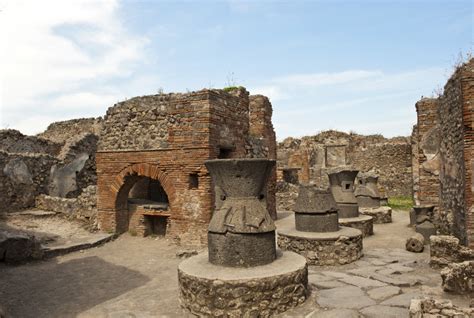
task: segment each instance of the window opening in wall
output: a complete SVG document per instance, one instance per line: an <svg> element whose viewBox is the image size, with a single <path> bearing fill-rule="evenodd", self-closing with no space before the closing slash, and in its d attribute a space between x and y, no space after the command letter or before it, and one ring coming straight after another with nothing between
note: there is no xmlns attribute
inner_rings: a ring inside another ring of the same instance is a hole
<svg viewBox="0 0 474 318"><path fill-rule="evenodd" d="M146 235L148 235L165 236L168 222L168 217L166 216L160 216L144 215L145 219Z"/></svg>
<svg viewBox="0 0 474 318"><path fill-rule="evenodd" d="M193 173L189 175L189 189L197 189L199 186L199 180L198 175L197 173Z"/></svg>
<svg viewBox="0 0 474 318"><path fill-rule="evenodd" d="M233 149L227 148L219 148L218 160L219 159L224 159L231 158L232 150Z"/></svg>
<svg viewBox="0 0 474 318"><path fill-rule="evenodd" d="M342 182L342 185L343 191L352 191L352 188L353 186L351 182Z"/></svg>

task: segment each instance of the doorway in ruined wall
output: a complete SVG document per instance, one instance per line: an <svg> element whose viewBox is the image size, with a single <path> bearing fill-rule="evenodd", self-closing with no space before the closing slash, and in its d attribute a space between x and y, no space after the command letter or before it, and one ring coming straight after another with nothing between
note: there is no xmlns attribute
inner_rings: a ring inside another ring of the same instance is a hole
<svg viewBox="0 0 474 318"><path fill-rule="evenodd" d="M116 232L123 233L128 231L132 234L165 236L168 225L168 221L171 214L170 202L169 197L160 180L147 176L142 176L135 173L127 174L123 179L123 183L118 192L116 202Z"/></svg>

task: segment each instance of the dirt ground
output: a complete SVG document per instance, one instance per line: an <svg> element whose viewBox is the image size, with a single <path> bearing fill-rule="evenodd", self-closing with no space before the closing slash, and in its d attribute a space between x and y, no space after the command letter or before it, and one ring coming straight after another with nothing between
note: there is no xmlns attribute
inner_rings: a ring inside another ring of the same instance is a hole
<svg viewBox="0 0 474 318"><path fill-rule="evenodd" d="M17 266L0 265L0 304L10 317L173 317L190 317L188 313L180 308L178 297L177 266L182 259L176 257L176 253L180 248L161 238L147 238L133 237L126 234L103 246L50 259ZM394 223L375 226L375 235L364 239L364 251L368 254L384 253L384 249L404 250L405 239L413 233L413 229L408 227L408 213L404 211L394 211ZM450 295L442 292L440 285L441 281L438 273L428 268L429 251L418 254L403 254L423 268L418 272L425 276L426 286L418 286L417 289L421 294L434 295L440 298L451 298L458 305L468 305L469 300L465 297ZM317 302L318 292L315 288L308 301L299 308L284 314L289 317L303 317L318 308ZM310 273L316 273L323 270L348 270L367 264L365 256L359 263L336 268L326 268L310 267ZM281 217L292 215L282 214Z"/></svg>

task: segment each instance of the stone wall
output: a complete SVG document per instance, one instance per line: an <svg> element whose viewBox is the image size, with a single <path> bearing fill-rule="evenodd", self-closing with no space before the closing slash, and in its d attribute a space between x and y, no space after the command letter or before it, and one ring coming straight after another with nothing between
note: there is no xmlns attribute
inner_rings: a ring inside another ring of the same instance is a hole
<svg viewBox="0 0 474 318"><path fill-rule="evenodd" d="M412 169L413 197L413 201L415 205L420 205L419 196L419 178L420 180L419 171L419 158L418 135L418 126L414 124L412 131L411 139L412 159Z"/></svg>
<svg viewBox="0 0 474 318"><path fill-rule="evenodd" d="M193 245L205 245L207 240L207 225L210 219L214 203L214 197L220 193L220 189L214 189L208 172L204 164L205 160L219 158L263 157L268 158L275 158L275 140L271 118L271 104L264 96L250 97L245 89L239 88L228 92L221 90L205 90L184 94L165 94L137 97L117 104L109 108L103 122L98 148L97 157L99 228L108 231L115 231L119 233L129 230L137 231L143 228L148 219L156 217L167 218L166 236L178 242ZM166 193L168 200L168 207L165 211L145 214L144 209L136 208L132 216L128 206L128 193L133 186L141 177L148 177L159 182ZM270 181L268 192L270 213L275 217L274 187Z"/></svg>
<svg viewBox="0 0 474 318"><path fill-rule="evenodd" d="M62 144L66 143L70 139L72 139L78 135L88 134L88 133L96 135L100 133L102 122L102 118L84 118L55 122L49 125L45 131L36 136L41 138L49 140L53 142Z"/></svg>
<svg viewBox="0 0 474 318"><path fill-rule="evenodd" d="M421 299L412 299L410 304L409 315L410 318L420 318L427 317L446 318L450 317L463 318L468 318L473 317L474 313L474 308L461 308L455 305L449 300L436 300L432 298L426 298Z"/></svg>
<svg viewBox="0 0 474 318"><path fill-rule="evenodd" d="M13 154L0 151L0 213L9 211L20 210L25 208L34 206L35 197L42 193L47 193L47 189L51 167L57 163L58 159L52 156L43 154Z"/></svg>
<svg viewBox="0 0 474 318"><path fill-rule="evenodd" d="M374 171L380 176L379 183L381 193L389 196L412 195L411 154L410 137L399 137L388 139L380 135L365 136L356 134L351 134L335 131L326 131L317 135L304 137L300 139L288 138L278 144L278 166L280 170L288 168L300 168L298 177L301 183L314 183L323 187L328 185L327 170L342 165L351 165L362 171Z"/></svg>
<svg viewBox="0 0 474 318"><path fill-rule="evenodd" d="M456 236L463 245L474 246L473 172L474 154L474 60L472 59L459 67L458 67L446 84L442 95L436 99L422 99L416 105L418 117L418 137L416 141L418 149L419 163L418 171L419 177L418 189L414 189L415 201L420 204L431 204L437 206L432 220L440 234L447 234Z"/></svg>
<svg viewBox="0 0 474 318"><path fill-rule="evenodd" d="M65 214L72 218L75 218L84 221L88 225L89 229L94 230L97 226L97 198L96 196L97 186L92 185L85 188L77 198L65 198L50 196L42 194L36 197L35 204L36 208L48 211L52 211Z"/></svg>
<svg viewBox="0 0 474 318"><path fill-rule="evenodd" d="M46 139L40 138L33 136L27 136L16 130L8 129L4 130L0 130L0 151L8 153L20 153L25 154L29 153L44 154L55 156L58 155L61 149L61 143L57 143Z"/></svg>

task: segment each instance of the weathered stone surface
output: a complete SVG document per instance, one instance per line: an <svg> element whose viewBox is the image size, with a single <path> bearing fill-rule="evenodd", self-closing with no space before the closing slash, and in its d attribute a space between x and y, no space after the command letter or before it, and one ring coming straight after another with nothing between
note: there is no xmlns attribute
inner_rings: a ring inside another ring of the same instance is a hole
<svg viewBox="0 0 474 318"><path fill-rule="evenodd" d="M366 318L378 318L382 317L387 318L404 318L408 317L408 309L401 308L388 306L376 305L377 306L372 306L365 308L360 311Z"/></svg>
<svg viewBox="0 0 474 318"><path fill-rule="evenodd" d="M230 317L251 317L255 316L268 317L287 310L303 303L307 296L307 266L304 258L292 252L284 252L275 262L266 265L250 268L228 268L210 264L207 260L208 256L204 254L192 257L182 262L178 268L178 277L180 289L180 298L182 305L196 315L215 316L226 314Z"/></svg>
<svg viewBox="0 0 474 318"><path fill-rule="evenodd" d="M430 298L426 297L422 299L412 299L409 310L409 318L421 318L425 317L442 318L447 317L466 318L470 318L474 316L474 308L461 308L452 304L451 300L437 300Z"/></svg>
<svg viewBox="0 0 474 318"><path fill-rule="evenodd" d="M373 220L373 224L380 224L391 223L392 221L392 210L390 207L386 206L383 206L375 208L360 207L359 210L362 215L372 216Z"/></svg>
<svg viewBox="0 0 474 318"><path fill-rule="evenodd" d="M420 224L418 224L415 226L416 232L422 234L425 240L425 243L428 244L431 236L436 235L436 229L434 225L434 224L427 220Z"/></svg>
<svg viewBox="0 0 474 318"><path fill-rule="evenodd" d="M373 235L373 219L371 216L365 215L359 215L358 217L350 218L339 218L339 224L342 226L347 227L351 227L357 229L361 231L363 235L363 237L367 237L368 236Z"/></svg>
<svg viewBox="0 0 474 318"><path fill-rule="evenodd" d="M334 309L330 310L319 310L312 313L305 317L308 318L358 318L360 317L359 313L355 310L345 309Z"/></svg>
<svg viewBox="0 0 474 318"><path fill-rule="evenodd" d="M310 283L311 283L319 289L330 289L334 288L347 286L348 285L338 281L316 281L312 282L310 279Z"/></svg>
<svg viewBox="0 0 474 318"><path fill-rule="evenodd" d="M413 298L418 298L420 295L416 293L407 293L399 295L398 295L388 299L382 302L381 305L392 306L394 306L408 308L410 307L410 303Z"/></svg>
<svg viewBox="0 0 474 318"><path fill-rule="evenodd" d="M293 228L282 227L278 229L278 245L281 249L295 252L306 257L308 264L315 265L338 265L347 264L355 261L362 257L362 236L361 232L355 229L341 227L339 231L335 232L320 233L312 232L300 232Z"/></svg>
<svg viewBox="0 0 474 318"><path fill-rule="evenodd" d="M363 288L378 287L386 286L386 284L382 282L368 278L361 277L355 276L351 276L353 277L339 279L342 281L342 282Z"/></svg>
<svg viewBox="0 0 474 318"><path fill-rule="evenodd" d="M22 262L31 259L40 259L43 255L40 244L33 236L18 232L0 231L0 260L5 262L10 263Z"/></svg>
<svg viewBox="0 0 474 318"><path fill-rule="evenodd" d="M458 263L467 260L474 260L474 250L459 244L459 239L453 236L440 235L436 236L431 236L430 241L430 264L432 267L439 268L444 267L451 263L456 262Z"/></svg>
<svg viewBox="0 0 474 318"><path fill-rule="evenodd" d="M214 186L219 188L225 195L223 202L214 211L208 230L208 238L209 260L212 264L227 266L255 266L268 264L276 259L275 231L275 225L267 209L265 184L275 164L275 160L257 159L218 159L216 160L207 160L205 164L209 171L214 182Z"/></svg>
<svg viewBox="0 0 474 318"><path fill-rule="evenodd" d="M418 253L419 253L423 252L424 248L425 241L423 236L419 233L414 234L414 235L407 239L406 246L407 251Z"/></svg>
<svg viewBox="0 0 474 318"><path fill-rule="evenodd" d="M461 263L450 263L447 267L443 268L441 272L441 276L443 281L442 285L444 290L446 291L464 294L474 293L474 260L472 261L465 261Z"/></svg>
<svg viewBox="0 0 474 318"><path fill-rule="evenodd" d="M367 293L372 299L377 300L382 300L387 298L393 296L397 295L401 293L401 289L399 287L393 286L382 286L384 287L375 288L368 291Z"/></svg>
<svg viewBox="0 0 474 318"><path fill-rule="evenodd" d="M330 187L331 191L338 206L339 210L339 218L351 218L358 217L359 215L357 200L354 194L354 182L357 175L359 171L346 167L342 166L334 169L328 172Z"/></svg>
<svg viewBox="0 0 474 318"><path fill-rule="evenodd" d="M318 304L322 307L335 308L359 309L376 304L374 300L370 299L361 289L354 286L346 286L337 288L322 290L321 289L319 297L317 300Z"/></svg>

